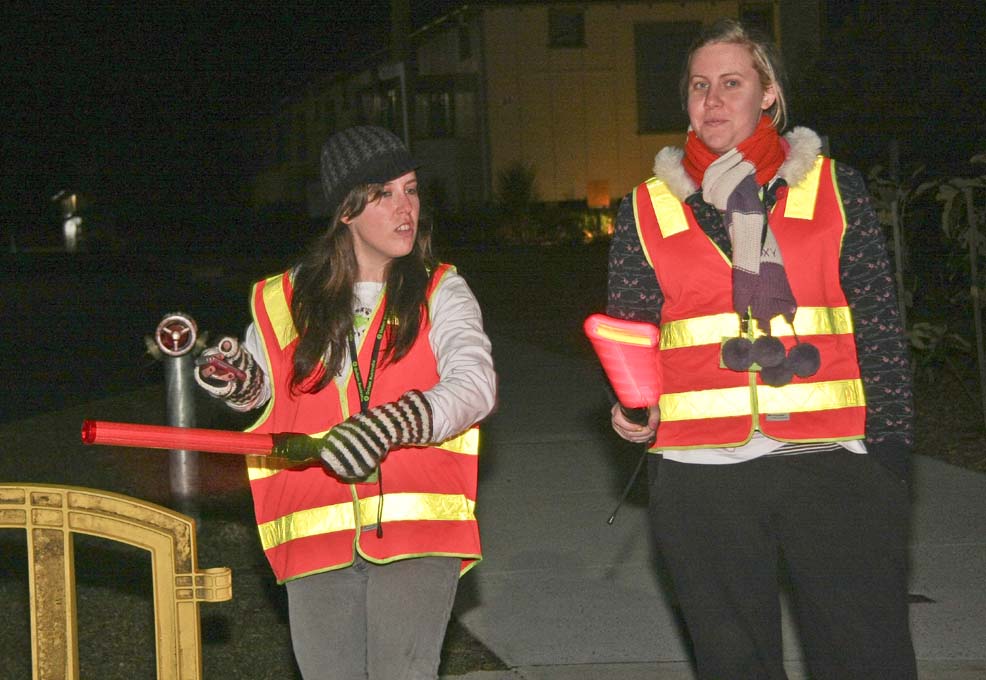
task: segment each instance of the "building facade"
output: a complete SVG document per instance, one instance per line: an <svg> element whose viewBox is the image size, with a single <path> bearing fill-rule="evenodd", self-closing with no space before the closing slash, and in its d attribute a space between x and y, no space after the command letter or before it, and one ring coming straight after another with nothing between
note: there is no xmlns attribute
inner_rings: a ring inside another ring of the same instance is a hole
<svg viewBox="0 0 986 680"><path fill-rule="evenodd" d="M317 181L319 146L332 131L363 122L386 126L405 139L422 166L418 173L427 192L454 210L494 200L500 174L519 165L533 174L537 197L546 202L586 201L597 205L617 199L650 174L655 152L664 145L683 143L687 121L677 90L685 52L702 25L724 16L737 17L768 32L782 45L791 71L810 59L819 46L820 9L818 0L761 0L757 1L679 0L642 2L490 2L464 5L414 32L397 32L391 48L347 72L324 77L282 104L274 113L251 120L248 136L258 164L252 176L250 202L256 207L274 204L304 205L312 217L325 213Z"/></svg>

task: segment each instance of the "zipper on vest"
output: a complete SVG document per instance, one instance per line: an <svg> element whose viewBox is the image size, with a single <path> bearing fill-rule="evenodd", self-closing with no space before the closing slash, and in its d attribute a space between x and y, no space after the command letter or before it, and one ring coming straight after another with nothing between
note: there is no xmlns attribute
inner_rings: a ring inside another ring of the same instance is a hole
<svg viewBox="0 0 986 680"><path fill-rule="evenodd" d="M751 425L751 435L760 430L759 425L759 409L757 385L757 371L748 370L750 393L750 401L752 418ZM754 327L755 323L752 318L751 310L747 310L749 322L746 329L746 334L748 339L753 343L755 334Z"/></svg>
<svg viewBox="0 0 986 680"><path fill-rule="evenodd" d="M759 409L757 385L757 373L754 371L749 371L750 381L750 397L752 418L751 429L751 433L758 431L761 431L759 427Z"/></svg>

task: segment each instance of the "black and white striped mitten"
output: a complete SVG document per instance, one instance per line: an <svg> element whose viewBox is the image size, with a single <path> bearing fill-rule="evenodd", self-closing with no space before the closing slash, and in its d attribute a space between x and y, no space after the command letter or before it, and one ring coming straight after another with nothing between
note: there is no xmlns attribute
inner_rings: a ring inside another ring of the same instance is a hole
<svg viewBox="0 0 986 680"><path fill-rule="evenodd" d="M432 415L431 408L421 391L411 390L402 395L398 400L379 405L351 417L331 429L322 439L320 456L337 476L346 481L365 479L377 468L381 460L391 448L402 445L430 443L432 434Z"/></svg>
<svg viewBox="0 0 986 680"><path fill-rule="evenodd" d="M226 401L229 406L236 410L244 411L254 408L263 386L264 375L251 354L242 348L236 338L225 336L216 345L205 349L196 360L194 375L196 381L209 395Z"/></svg>

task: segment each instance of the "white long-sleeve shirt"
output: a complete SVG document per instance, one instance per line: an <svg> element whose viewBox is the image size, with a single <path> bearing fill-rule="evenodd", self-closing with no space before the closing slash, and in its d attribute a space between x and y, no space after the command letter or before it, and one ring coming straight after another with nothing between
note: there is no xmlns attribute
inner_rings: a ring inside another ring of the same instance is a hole
<svg viewBox="0 0 986 680"><path fill-rule="evenodd" d="M437 360L439 382L423 393L433 411L433 441L440 442L464 431L490 414L495 406L497 383L491 352L491 344L483 329L482 316L477 300L462 275L450 270L436 288L429 305L430 320L429 341ZM374 310L383 292L384 283L360 282L354 287L354 309L359 310ZM245 332L244 348L252 354L260 367L264 367L262 343L259 332L251 323ZM256 403L249 405L251 410L267 402L272 393L265 373L263 387ZM350 378L351 366L347 352L340 375L335 378L342 385Z"/></svg>

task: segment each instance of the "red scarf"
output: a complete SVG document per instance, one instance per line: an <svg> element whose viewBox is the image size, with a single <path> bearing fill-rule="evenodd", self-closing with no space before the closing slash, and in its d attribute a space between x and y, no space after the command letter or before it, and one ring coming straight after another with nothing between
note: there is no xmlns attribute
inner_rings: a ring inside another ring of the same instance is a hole
<svg viewBox="0 0 986 680"><path fill-rule="evenodd" d="M737 146L742 156L756 166L756 180L758 185L762 186L775 176L785 157L784 147L775 127L768 116L762 115L754 132ZM690 130L687 136L683 166L691 178L701 187L706 169L721 155L713 152L698 138L694 131Z"/></svg>

